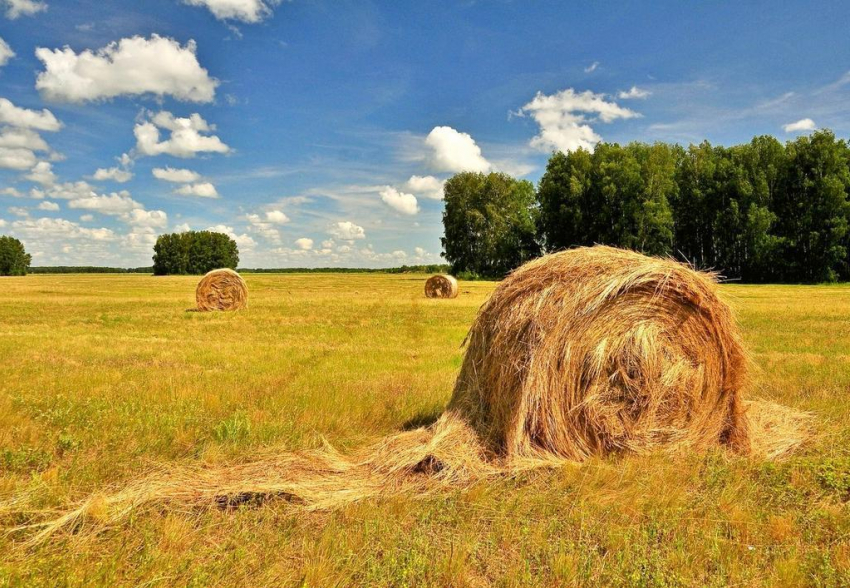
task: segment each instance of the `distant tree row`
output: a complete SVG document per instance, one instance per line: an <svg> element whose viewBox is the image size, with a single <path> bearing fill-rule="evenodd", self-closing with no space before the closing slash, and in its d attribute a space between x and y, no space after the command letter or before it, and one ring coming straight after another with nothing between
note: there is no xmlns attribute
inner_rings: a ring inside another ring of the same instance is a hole
<svg viewBox="0 0 850 588"><path fill-rule="evenodd" d="M174 275L203 274L214 269L225 268L235 269L239 261L238 247L233 239L222 233L206 231L186 231L188 232L165 234L158 237L154 247L153 270L154 275Z"/></svg>
<svg viewBox="0 0 850 588"><path fill-rule="evenodd" d="M707 142L686 147L661 143L598 144L593 153L583 150L553 154L535 192L530 183L499 174L460 173L447 182L443 246L453 271L498 278L538 253L597 243L630 248L654 255L671 255L705 269L715 269L727 277L752 282L818 282L850 279L850 147L825 129L783 144L771 136L755 137L750 143L731 147L713 146Z"/></svg>
<svg viewBox="0 0 850 588"><path fill-rule="evenodd" d="M0 236L0 276L21 276L26 275L31 263L31 255L26 253L23 245L18 239L8 236Z"/></svg>

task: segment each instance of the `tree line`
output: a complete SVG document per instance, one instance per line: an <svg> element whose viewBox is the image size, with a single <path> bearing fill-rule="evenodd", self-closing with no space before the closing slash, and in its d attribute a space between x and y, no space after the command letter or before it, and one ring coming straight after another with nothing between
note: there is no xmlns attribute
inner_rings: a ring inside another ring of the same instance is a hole
<svg viewBox="0 0 850 588"><path fill-rule="evenodd" d="M830 131L822 130L783 144L772 136L760 136L745 144L727 147L703 143L687 147L663 143L598 144L592 153L582 149L568 153L554 152L538 185L499 173L461 173L449 179L445 187L443 251L455 274L498 278L536 255L577 246L600 244L624 247L655 255L674 256L699 268L719 271L723 276L749 282L825 282L850 279L850 147Z"/></svg>

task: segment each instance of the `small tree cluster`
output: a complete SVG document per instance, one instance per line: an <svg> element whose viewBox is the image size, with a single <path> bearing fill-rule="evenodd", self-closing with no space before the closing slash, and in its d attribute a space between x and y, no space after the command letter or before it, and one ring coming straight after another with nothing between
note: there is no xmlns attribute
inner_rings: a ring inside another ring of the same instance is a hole
<svg viewBox="0 0 850 588"><path fill-rule="evenodd" d="M23 245L18 239L7 236L0 236L0 275L5 276L22 276L26 275L31 263L31 255L27 254Z"/></svg>
<svg viewBox="0 0 850 588"><path fill-rule="evenodd" d="M214 269L225 268L235 269L239 261L238 248L234 240L225 234L207 231L187 231L189 232L166 234L159 236L154 247L153 270L154 275L184 275L203 274Z"/></svg>

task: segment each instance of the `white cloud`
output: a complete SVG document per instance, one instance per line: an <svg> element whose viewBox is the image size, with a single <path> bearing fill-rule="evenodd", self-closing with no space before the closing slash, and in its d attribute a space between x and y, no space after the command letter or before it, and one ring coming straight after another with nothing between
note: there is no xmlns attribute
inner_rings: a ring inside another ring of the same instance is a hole
<svg viewBox="0 0 850 588"><path fill-rule="evenodd" d="M183 232L187 232L191 230L191 228L188 223L183 223L173 227L174 231L182 233Z"/></svg>
<svg viewBox="0 0 850 588"><path fill-rule="evenodd" d="M273 6L279 4L281 0L183 0L187 5L207 7L218 20L236 20L251 24L257 23L271 15Z"/></svg>
<svg viewBox="0 0 850 588"><path fill-rule="evenodd" d="M91 214L85 214L80 216L80 221L86 222L90 222L94 220L94 216Z"/></svg>
<svg viewBox="0 0 850 588"><path fill-rule="evenodd" d="M43 217L36 220L32 219L19 220L12 223L12 227L16 232L34 239L51 238L63 241L69 238L74 239L87 238L98 241L110 241L116 238L115 232L107 228L90 229L81 227L76 223L64 219Z"/></svg>
<svg viewBox="0 0 850 588"><path fill-rule="evenodd" d="M33 167L30 173L25 176L28 180L47 186L51 186L55 183L56 177L52 170L52 164L45 161L38 161Z"/></svg>
<svg viewBox="0 0 850 588"><path fill-rule="evenodd" d="M6 124L15 127L32 129L42 131L54 132L61 129L62 125L49 110L45 109L41 111L32 110L15 106L12 102L5 98L0 98L0 124Z"/></svg>
<svg viewBox="0 0 850 588"><path fill-rule="evenodd" d="M0 189L0 196L9 196L17 198L23 197L22 193L16 189L12 187L8 187L6 188Z"/></svg>
<svg viewBox="0 0 850 588"><path fill-rule="evenodd" d="M0 147L0 168L18 170L25 170L33 168L38 162L36 155L30 149Z"/></svg>
<svg viewBox="0 0 850 588"><path fill-rule="evenodd" d="M257 214L247 214L245 218L249 223L249 230L258 233L266 239L274 243L280 243L281 238L279 232L272 223Z"/></svg>
<svg viewBox="0 0 850 588"><path fill-rule="evenodd" d="M39 204L38 209L45 211L58 211L60 208L58 204L54 202L44 201Z"/></svg>
<svg viewBox="0 0 850 588"><path fill-rule="evenodd" d="M278 224L285 224L291 221L286 214L279 210L270 210L265 213L266 220L271 223Z"/></svg>
<svg viewBox="0 0 850 588"><path fill-rule="evenodd" d="M395 210L403 214L412 215L416 214L419 210L418 202L415 196L411 194L400 192L396 189L390 186L386 186L380 191L380 195L383 202Z"/></svg>
<svg viewBox="0 0 850 588"><path fill-rule="evenodd" d="M214 185L208 182L201 182L203 183L190 184L186 184L175 190L175 194L186 196L193 196L207 198L218 198L219 195Z"/></svg>
<svg viewBox="0 0 850 588"><path fill-rule="evenodd" d="M617 94L619 99L644 99L651 95L651 92L647 90L641 89L636 86L632 86L628 91L621 91Z"/></svg>
<svg viewBox="0 0 850 588"><path fill-rule="evenodd" d="M106 169L102 168L97 169L93 177L95 180L100 181L111 180L120 183L125 183L129 181L133 178L134 174L127 170L116 167Z"/></svg>
<svg viewBox="0 0 850 588"><path fill-rule="evenodd" d="M444 182L433 176L422 176L414 175L404 184L404 188L413 193L425 198L436 200L442 200L444 196Z"/></svg>
<svg viewBox="0 0 850 588"><path fill-rule="evenodd" d="M200 174L191 170L185 169L179 169L168 167L163 168L154 168L152 171L153 176L158 179L174 183L188 183L195 182L201 178Z"/></svg>
<svg viewBox="0 0 850 588"><path fill-rule="evenodd" d="M349 221L340 221L331 224L328 229L328 234L341 240L346 241L351 241L361 239L365 239L365 230L361 227Z"/></svg>
<svg viewBox="0 0 850 588"><path fill-rule="evenodd" d="M249 235L245 234L237 235L234 231L232 227L221 224L206 228L207 231L223 233L227 235L234 240L239 248L250 249L256 246L256 242Z"/></svg>
<svg viewBox="0 0 850 588"><path fill-rule="evenodd" d="M593 72L599 67L600 63L599 61L594 61L593 63L588 66L584 68L584 72L587 73L591 73Z"/></svg>
<svg viewBox="0 0 850 588"><path fill-rule="evenodd" d="M434 127L426 138L425 143L431 150L429 161L432 167L438 171L455 172L469 171L474 172L486 172L491 168L490 163L482 156L480 148L469 134L460 132L448 126Z"/></svg>
<svg viewBox="0 0 850 588"><path fill-rule="evenodd" d="M95 211L103 214L114 215L129 213L134 210L144 208L141 204L132 199L127 191L123 191L118 193L112 193L108 195L95 195L71 200L68 205L71 209L82 209Z"/></svg>
<svg viewBox="0 0 850 588"><path fill-rule="evenodd" d="M295 245L302 250L312 250L314 242L313 239L307 238L300 238L295 241Z"/></svg>
<svg viewBox="0 0 850 588"><path fill-rule="evenodd" d="M167 214L163 211L159 210L148 211L141 208L136 208L120 216L121 220L133 226L140 227L151 227L164 228L168 222Z"/></svg>
<svg viewBox="0 0 850 588"><path fill-rule="evenodd" d="M36 87L47 99L76 103L114 98L120 96L134 96L153 94L159 97L171 96L178 100L204 103L213 101L218 81L208 75L207 70L201 67L197 59L195 42L190 40L184 47L178 41L153 34L150 39L139 36L122 39L96 51L86 50L78 54L67 46L62 49L37 48L35 54L45 65L45 71L37 76Z"/></svg>
<svg viewBox="0 0 850 588"><path fill-rule="evenodd" d="M602 139L588 123L598 120L605 123L609 123L615 120L639 117L638 113L622 107L611 101L606 100L606 94L596 94L590 91L576 93L572 87L552 95L548 95L538 92L534 99L519 110L519 116L528 114L540 125L540 133L530 141L531 146L544 151L555 149L566 152L582 148L590 150ZM589 120L585 113L598 116Z"/></svg>
<svg viewBox="0 0 850 588"><path fill-rule="evenodd" d="M198 153L206 152L217 153L228 153L231 149L216 136L203 134L216 130L214 126L209 124L198 114L193 114L187 118L176 118L169 112L162 111L153 116L150 121L137 124L134 128L134 134L137 140L137 149L141 154L152 156L167 154L183 158L192 158ZM171 131L170 138L164 141L160 141L160 128Z"/></svg>
<svg viewBox="0 0 850 588"><path fill-rule="evenodd" d="M84 181L68 182L60 184L49 185L44 192L31 193L32 198L42 198L46 196L62 199L73 199L84 198L97 195L91 185Z"/></svg>
<svg viewBox="0 0 850 588"><path fill-rule="evenodd" d="M5 66L15 55L14 51L11 48L1 37L0 40L0 67Z"/></svg>
<svg viewBox="0 0 850 588"><path fill-rule="evenodd" d="M4 219L0 219L0 228L6 227L7 223Z"/></svg>
<svg viewBox="0 0 850 588"><path fill-rule="evenodd" d="M7 209L10 214L21 217L28 217L29 213L27 209L23 207L10 207Z"/></svg>
<svg viewBox="0 0 850 588"><path fill-rule="evenodd" d="M40 12L47 10L47 4L42 0L2 0L1 4L5 4L6 8L6 14L7 18L14 20L21 16L32 16Z"/></svg>
<svg viewBox="0 0 850 588"><path fill-rule="evenodd" d="M29 129L21 128L2 128L0 131L0 148L13 148L26 149L32 151L49 151L49 147L39 134Z"/></svg>
<svg viewBox="0 0 850 588"><path fill-rule="evenodd" d="M785 132L788 133L803 131L810 131L816 129L816 124L812 119L808 118L804 118L795 122L786 124L782 127Z"/></svg>

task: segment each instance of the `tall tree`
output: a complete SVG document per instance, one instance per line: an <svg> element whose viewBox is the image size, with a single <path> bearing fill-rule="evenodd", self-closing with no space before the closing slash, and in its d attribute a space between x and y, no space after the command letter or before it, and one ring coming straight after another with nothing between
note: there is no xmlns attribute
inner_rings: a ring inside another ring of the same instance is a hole
<svg viewBox="0 0 850 588"><path fill-rule="evenodd" d="M456 175L447 181L445 187L445 208L443 216L445 235L442 240L445 256L455 273L465 272L486 277L502 277L519 265L539 254L539 248L535 240L535 198L533 185L527 181L515 179L503 173L492 173L488 174L465 172Z"/></svg>
<svg viewBox="0 0 850 588"><path fill-rule="evenodd" d="M8 236L0 236L0 276L25 276L31 263L31 255L26 252L24 246L18 239Z"/></svg>
<svg viewBox="0 0 850 588"><path fill-rule="evenodd" d="M238 248L234 240L225 234L207 231L189 232L160 235L154 247L154 275L187 274L203 274L213 269L226 268L235 269L239 261Z"/></svg>

